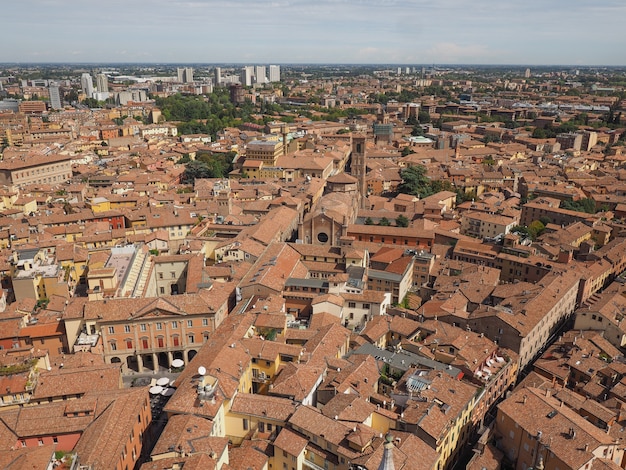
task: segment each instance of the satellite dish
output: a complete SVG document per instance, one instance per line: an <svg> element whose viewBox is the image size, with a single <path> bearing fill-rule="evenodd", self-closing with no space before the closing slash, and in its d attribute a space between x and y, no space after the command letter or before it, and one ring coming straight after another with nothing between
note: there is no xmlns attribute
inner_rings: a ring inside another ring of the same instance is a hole
<svg viewBox="0 0 626 470"><path fill-rule="evenodd" d="M204 375L206 374L206 368L203 366L199 366L198 369L198 374L203 376Z"/></svg>

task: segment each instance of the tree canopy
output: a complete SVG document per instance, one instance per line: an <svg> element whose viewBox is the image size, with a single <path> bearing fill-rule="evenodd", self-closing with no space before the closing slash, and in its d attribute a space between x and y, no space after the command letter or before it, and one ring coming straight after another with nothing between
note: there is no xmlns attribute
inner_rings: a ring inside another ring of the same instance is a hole
<svg viewBox="0 0 626 470"><path fill-rule="evenodd" d="M411 165L401 171L401 176L403 181L398 187L398 192L413 195L423 198L442 191L455 191L454 186L448 181L436 180L432 180L426 175L427 169L421 165Z"/></svg>
<svg viewBox="0 0 626 470"><path fill-rule="evenodd" d="M575 201L567 200L563 200L560 204L560 208L579 212L583 212L592 214L596 213L596 208L594 199L589 198L585 198Z"/></svg>
<svg viewBox="0 0 626 470"><path fill-rule="evenodd" d="M210 178L220 178L227 177L232 168L232 161L234 156L234 152L226 153L201 153L197 155L196 160L188 161L185 165L185 170L182 176L181 180L183 184L193 184L195 179Z"/></svg>

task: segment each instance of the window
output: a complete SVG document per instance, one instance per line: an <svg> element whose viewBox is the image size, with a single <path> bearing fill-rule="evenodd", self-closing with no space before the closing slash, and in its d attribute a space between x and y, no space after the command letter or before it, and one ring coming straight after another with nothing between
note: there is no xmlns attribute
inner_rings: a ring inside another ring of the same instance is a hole
<svg viewBox="0 0 626 470"><path fill-rule="evenodd" d="M157 322L156 325L156 330L162 330L162 324L161 322Z"/></svg>
<svg viewBox="0 0 626 470"><path fill-rule="evenodd" d="M38 444L39 446L43 446L44 444L44 442L42 438L39 438L38 440Z"/></svg>
<svg viewBox="0 0 626 470"><path fill-rule="evenodd" d="M110 349L113 351L117 350L117 346L115 342L111 342L110 345Z"/></svg>
<svg viewBox="0 0 626 470"><path fill-rule="evenodd" d="M132 340L126 340L126 345L127 349L133 349L133 344Z"/></svg>
<svg viewBox="0 0 626 470"><path fill-rule="evenodd" d="M157 340L158 347L161 348L165 347L164 342L164 338L162 337L158 337Z"/></svg>
<svg viewBox="0 0 626 470"><path fill-rule="evenodd" d="M195 339L193 334L189 334L191 335L188 335L188 342L191 344L193 344Z"/></svg>
<svg viewBox="0 0 626 470"><path fill-rule="evenodd" d="M248 431L249 427L248 419L243 419L243 429Z"/></svg>
<svg viewBox="0 0 626 470"><path fill-rule="evenodd" d="M356 303L354 302L349 302L348 305L349 308L356 308Z"/></svg>
<svg viewBox="0 0 626 470"><path fill-rule="evenodd" d="M53 443L58 443L58 438L55 436L53 436L52 441L53 439Z"/></svg>
<svg viewBox="0 0 626 470"><path fill-rule="evenodd" d="M176 274L175 272L171 272L170 274L172 279L175 279L176 275Z"/></svg>
<svg viewBox="0 0 626 470"><path fill-rule="evenodd" d="M149 343L148 339L145 338L141 340L142 342L142 348L144 349L148 349L149 347Z"/></svg>
<svg viewBox="0 0 626 470"><path fill-rule="evenodd" d="M188 327L192 327L193 325L193 320L187 320L187 325Z"/></svg>
<svg viewBox="0 0 626 470"><path fill-rule="evenodd" d="M160 294L165 294L165 289L162 285L159 289L160 289Z"/></svg>
<svg viewBox="0 0 626 470"><path fill-rule="evenodd" d="M108 333L110 334L114 334L115 332L114 326L109 326L108 329Z"/></svg>
<svg viewBox="0 0 626 470"><path fill-rule="evenodd" d="M180 343L179 336L173 336L173 345L177 347L178 345L179 347Z"/></svg>
<svg viewBox="0 0 626 470"><path fill-rule="evenodd" d="M124 332L126 333L130 333L130 325L125 325L124 328Z"/></svg>
<svg viewBox="0 0 626 470"><path fill-rule="evenodd" d="M161 272L158 273L158 278L161 279L163 279L163 273Z"/></svg>
<svg viewBox="0 0 626 470"><path fill-rule="evenodd" d="M172 321L172 327L173 329L177 329L178 327L178 321Z"/></svg>
<svg viewBox="0 0 626 470"><path fill-rule="evenodd" d="M145 332L147 329L146 324L140 324L140 331Z"/></svg>
<svg viewBox="0 0 626 470"><path fill-rule="evenodd" d="M202 326L208 326L208 319L204 318L202 320Z"/></svg>

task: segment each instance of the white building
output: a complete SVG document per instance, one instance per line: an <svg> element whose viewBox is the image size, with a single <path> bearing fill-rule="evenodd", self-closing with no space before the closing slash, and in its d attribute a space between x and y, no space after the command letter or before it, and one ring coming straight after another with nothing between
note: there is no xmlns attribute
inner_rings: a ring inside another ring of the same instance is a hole
<svg viewBox="0 0 626 470"><path fill-rule="evenodd" d="M269 68L269 82L279 82L281 78L280 77L280 66L278 65L270 65Z"/></svg>
<svg viewBox="0 0 626 470"><path fill-rule="evenodd" d="M121 105L125 105L129 102L141 102L147 100L147 93L143 90L132 90L128 91L123 91L118 93L117 98L117 103Z"/></svg>
<svg viewBox="0 0 626 470"><path fill-rule="evenodd" d="M254 67L252 66L245 66L241 69L240 82L243 86L252 86L253 77L254 73Z"/></svg>
<svg viewBox="0 0 626 470"><path fill-rule="evenodd" d="M255 66L254 69L254 74L255 80L254 78L255 83L259 84L263 84L267 82L266 73L266 67L264 66Z"/></svg>
<svg viewBox="0 0 626 470"><path fill-rule="evenodd" d="M193 82L193 68L189 67L184 67L186 68L177 68L177 70L178 82L185 83L189 83Z"/></svg>
<svg viewBox="0 0 626 470"><path fill-rule="evenodd" d="M83 73L81 76L81 88L83 92L87 95L87 97L91 98L94 91L93 81L91 75L88 73Z"/></svg>
<svg viewBox="0 0 626 470"><path fill-rule="evenodd" d="M218 86L221 84L222 80L221 73L221 69L220 67L216 67L214 71L214 81L216 86Z"/></svg>
<svg viewBox="0 0 626 470"><path fill-rule="evenodd" d="M51 84L49 88L50 105L52 109L63 109L61 97L60 88L58 84Z"/></svg>
<svg viewBox="0 0 626 470"><path fill-rule="evenodd" d="M108 78L105 74L101 73L100 73L96 75L96 87L99 93L108 93L109 89L108 88Z"/></svg>

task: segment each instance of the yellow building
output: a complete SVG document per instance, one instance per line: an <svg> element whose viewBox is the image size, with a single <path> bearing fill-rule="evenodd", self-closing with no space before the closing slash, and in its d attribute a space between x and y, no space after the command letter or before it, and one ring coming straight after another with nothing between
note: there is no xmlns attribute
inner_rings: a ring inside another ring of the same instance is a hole
<svg viewBox="0 0 626 470"><path fill-rule="evenodd" d="M111 210L111 204L107 198L101 197L96 197L86 202L87 207L91 209L95 213L105 212Z"/></svg>
<svg viewBox="0 0 626 470"><path fill-rule="evenodd" d="M274 140L255 140L247 143L246 156L246 160L258 160L269 166L275 166L277 160L283 153L283 145L282 141Z"/></svg>
<svg viewBox="0 0 626 470"><path fill-rule="evenodd" d="M284 398L255 394L240 393L235 396L225 417L226 429L226 434L236 446L247 436L255 436L266 439L275 437L286 424L289 418L296 409L297 404L291 400Z"/></svg>
<svg viewBox="0 0 626 470"><path fill-rule="evenodd" d="M13 286L16 300L19 301L25 298L30 298L38 301L48 299L53 295L58 295L62 297L68 297L68 284L64 277L64 271L58 263L53 257L49 257L44 250L32 249L14 251L12 277Z"/></svg>

